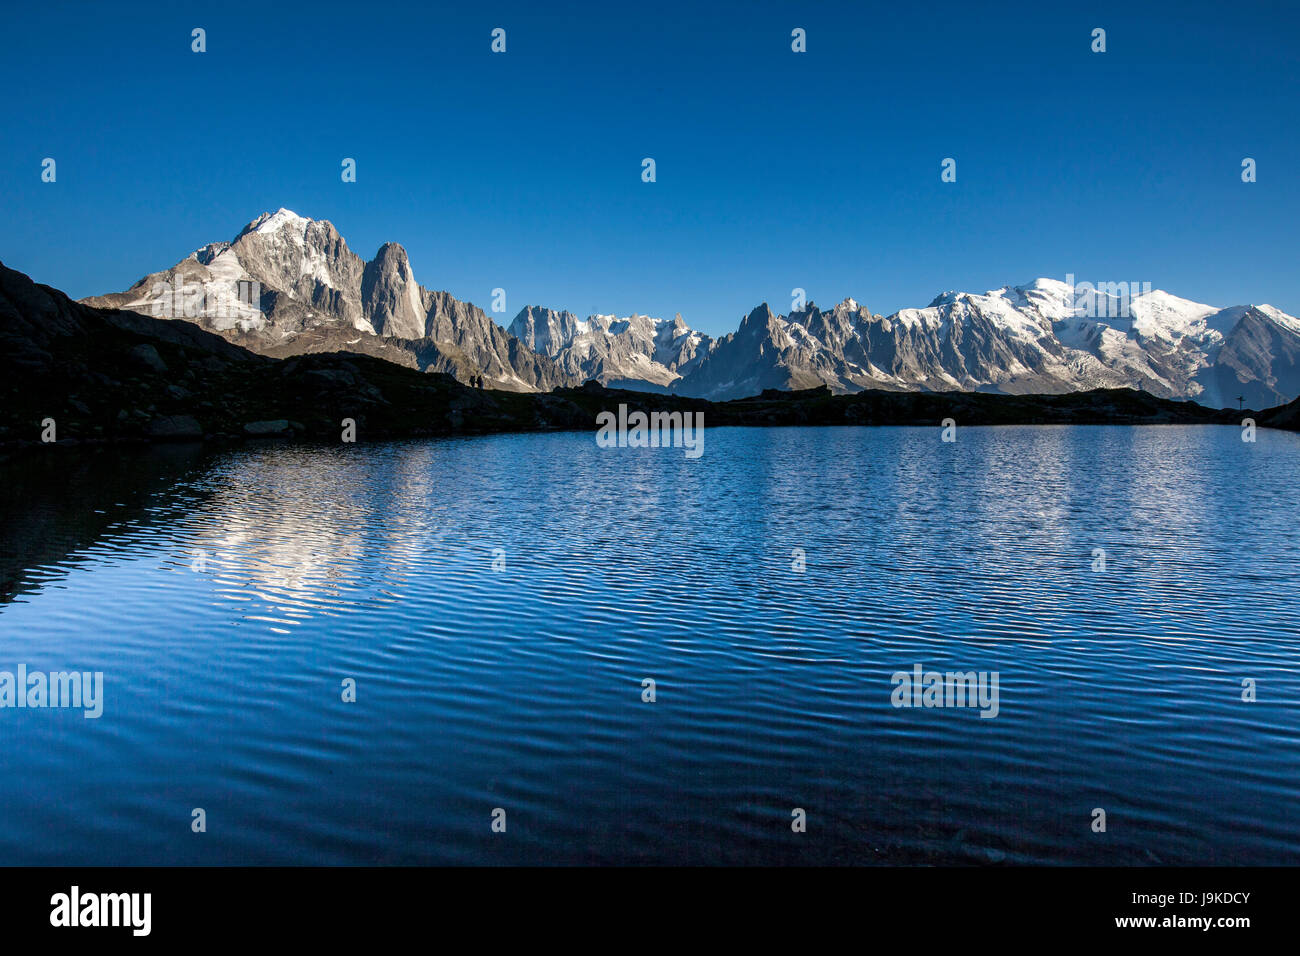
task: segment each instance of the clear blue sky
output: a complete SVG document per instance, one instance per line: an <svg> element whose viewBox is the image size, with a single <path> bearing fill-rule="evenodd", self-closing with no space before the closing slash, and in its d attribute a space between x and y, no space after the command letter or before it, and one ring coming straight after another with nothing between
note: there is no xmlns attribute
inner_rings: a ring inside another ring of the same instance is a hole
<svg viewBox="0 0 1300 956"><path fill-rule="evenodd" d="M0 140L0 260L77 296L120 290L209 241L229 239L253 216L282 206L335 223L355 252L369 259L385 240L405 244L420 282L487 307L494 286L507 289L508 319L525 303L589 312L681 314L698 329L721 334L761 300L785 312L794 286L825 306L851 295L880 313L924 303L946 289L980 291L1041 276L1143 282L1216 305L1263 302L1300 314L1299 12L1289 3L711 4L657 2L570 4L549 15L536 3L315 3L294 14L273 3L167 4L7 4L0 74L7 101ZM507 29L507 53L490 53L490 30ZM790 52L792 28L807 29L808 53ZM956 184L939 181L942 158L958 160ZM206 28L208 52L191 53L191 28ZM342 158L358 160L358 182L340 182ZM1241 160L1257 159L1258 183L1241 183ZM1092 28L1107 29L1107 53L1090 52ZM641 159L656 158L658 182L641 183ZM57 159L57 183L40 182L41 160Z"/></svg>

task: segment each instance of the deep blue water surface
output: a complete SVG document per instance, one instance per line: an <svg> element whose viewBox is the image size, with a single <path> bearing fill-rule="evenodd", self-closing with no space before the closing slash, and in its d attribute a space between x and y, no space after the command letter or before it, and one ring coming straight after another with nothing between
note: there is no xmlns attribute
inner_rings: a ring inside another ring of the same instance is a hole
<svg viewBox="0 0 1300 956"><path fill-rule="evenodd" d="M1300 863L1300 435L1263 431L1254 445L1221 427L964 428L950 445L933 428L709 429L700 460L675 449L597 449L590 434L553 434L318 448L263 443L214 454L183 449L91 455L61 452L4 466L0 669L103 671L105 714L93 721L72 710L0 709L0 864L221 863ZM892 707L892 673L925 669L999 672L1000 712ZM192 809L206 810L207 833L191 832ZM791 832L793 809L807 811L807 833ZM506 833L491 832L492 809L506 810ZM1107 832L1092 832L1093 808L1107 811ZM356 679L357 701L342 700L343 679ZM1242 701L1243 679L1256 681L1258 700ZM656 701L643 702L642 679L656 681Z"/></svg>

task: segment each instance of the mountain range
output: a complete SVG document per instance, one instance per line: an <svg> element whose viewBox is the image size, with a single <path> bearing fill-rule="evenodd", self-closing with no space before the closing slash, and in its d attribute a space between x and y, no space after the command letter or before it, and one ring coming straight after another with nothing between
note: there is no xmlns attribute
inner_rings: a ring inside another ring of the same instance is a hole
<svg viewBox="0 0 1300 956"><path fill-rule="evenodd" d="M1300 398L1284 406L1259 410L1213 409L1128 388L1098 389L1049 395L1011 395L964 391L868 390L836 395L826 385L802 390L765 389L761 394L722 402L652 391L610 389L590 379L581 386L531 392L469 387L447 374L419 370L371 356L342 352L274 358L254 353L192 323L85 305L0 264L0 460L40 449L130 445L146 442L230 442L276 438L339 442L353 426L357 442L461 434L592 429L600 414L621 406L646 414L691 412L706 415L711 426L901 425L938 427L948 418L964 425L1055 424L1217 424L1239 428L1245 416L1265 427L1300 430Z"/></svg>
<svg viewBox="0 0 1300 956"><path fill-rule="evenodd" d="M689 327L680 314L670 320L645 316L593 315L583 319L567 311L528 305L504 328L475 305L418 284L404 247L386 242L368 262L353 252L331 222L305 218L283 208L254 219L230 241L207 244L167 269L147 275L126 291L82 300L85 304L186 320L249 350L275 358L321 352L355 351L424 371L446 372L465 382L480 375L494 388L524 392L575 386L593 378L603 385L725 401L773 389L797 390L825 386L837 394L873 389L1047 394L1125 387L1214 407L1281 405L1300 395L1300 320L1268 305L1210 306L1147 288L1132 293L1099 284L1096 291L1046 278L982 293L944 292L925 306L879 315L850 298L825 311L811 301L780 315L764 303L742 318L736 331L715 339Z"/></svg>

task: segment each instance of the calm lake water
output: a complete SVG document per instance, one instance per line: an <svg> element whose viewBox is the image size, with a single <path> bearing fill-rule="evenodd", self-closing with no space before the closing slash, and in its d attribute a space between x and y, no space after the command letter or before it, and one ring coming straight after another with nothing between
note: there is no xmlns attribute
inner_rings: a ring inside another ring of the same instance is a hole
<svg viewBox="0 0 1300 956"><path fill-rule="evenodd" d="M177 448L127 454L62 452L0 468L0 669L103 671L104 715L86 720L80 710L0 709L0 864L726 863L1300 864L1300 435L1262 431L1253 446L1225 427L964 428L950 445L933 428L709 429L698 461L675 449L597 449L591 434L550 434L319 448L264 443L217 453ZM891 674L922 668L999 673L999 710L893 707ZM206 810L206 833L191 832L192 809ZM491 832L493 808L506 810L506 833ZM1106 833L1092 832L1094 807L1106 810ZM806 811L807 832L791 831L793 809ZM1245 678L1256 681L1257 701L1242 701ZM356 680L356 702L342 700L346 678ZM655 680L655 701L643 702L643 679Z"/></svg>

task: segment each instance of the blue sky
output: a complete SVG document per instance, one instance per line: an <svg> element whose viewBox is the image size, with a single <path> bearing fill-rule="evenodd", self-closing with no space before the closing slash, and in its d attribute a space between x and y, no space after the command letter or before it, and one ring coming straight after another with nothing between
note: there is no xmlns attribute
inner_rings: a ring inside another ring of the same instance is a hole
<svg viewBox="0 0 1300 956"><path fill-rule="evenodd" d="M313 4L297 14L273 4L29 5L3 13L7 51L0 64L7 105L0 142L0 260L77 296L120 290L211 240L229 239L254 216L281 206L335 223L353 250L368 260L385 240L404 244L420 283L489 307L493 287L507 289L507 321L526 303L588 313L682 315L698 329L725 333L760 300L786 312L794 286L825 306L851 295L880 313L923 304L945 289L980 291L1041 276L1145 283L1216 305L1265 302L1299 314L1300 103L1300 12L1284 3L1062 4L566 3L554 14L535 4ZM489 52L492 28L507 29L507 53ZM1107 53L1090 52L1092 28L1107 29ZM57 183L40 182L42 158L57 159ZM207 53L191 53L191 28L207 30ZM790 51L792 28L807 30L808 53ZM939 181L943 158L957 159L957 183ZM340 181L342 158L357 159L357 183ZM1258 182L1241 183L1242 158L1257 160ZM657 183L641 182L642 158L656 159Z"/></svg>

